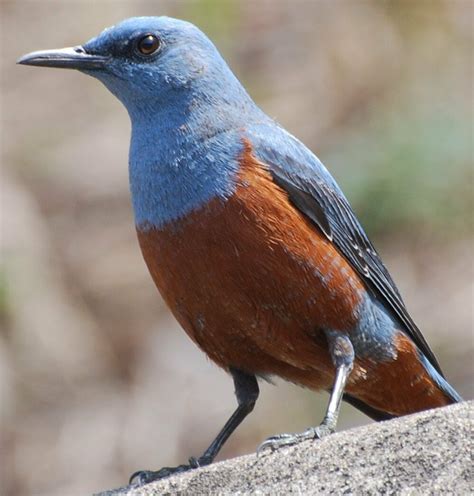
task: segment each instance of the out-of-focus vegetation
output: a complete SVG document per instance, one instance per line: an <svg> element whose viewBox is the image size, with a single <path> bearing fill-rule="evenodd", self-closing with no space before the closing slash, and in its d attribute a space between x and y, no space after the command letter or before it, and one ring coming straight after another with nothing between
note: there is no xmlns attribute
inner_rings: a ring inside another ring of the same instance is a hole
<svg viewBox="0 0 474 496"><path fill-rule="evenodd" d="M344 150L330 150L327 159L334 164L335 173L350 195L354 207L364 222L366 229L374 235L388 235L403 230L409 237L411 228L431 232L438 240L448 242L454 238L468 236L472 227L469 221L472 210L472 114L467 107L459 114L453 115L454 109L440 107L436 101L432 104L427 101L407 102L402 109L383 105L374 109L366 126L341 133L344 138ZM345 178L347 156L351 157L352 174Z"/></svg>
<svg viewBox="0 0 474 496"><path fill-rule="evenodd" d="M7 496L84 494L124 483L131 471L180 463L203 450L235 406L231 381L193 346L167 311L147 273L136 242L128 195L127 164L129 125L125 110L98 82L74 72L14 66L15 58L31 50L80 44L120 19L134 15L169 15L192 20L210 35L257 102L272 116L314 150L338 180L397 281L412 314L435 351L450 381L465 397L472 398L473 321L472 308L472 158L472 62L473 4L468 0L427 0L382 2L378 0L321 0L48 2L18 0L1 2L1 24L2 255L0 275L0 493ZM263 438L282 431L298 431L321 420L327 397L280 383L275 387L265 384L255 411L226 445L221 458L253 451ZM348 406L343 407L341 428L369 421Z"/></svg>

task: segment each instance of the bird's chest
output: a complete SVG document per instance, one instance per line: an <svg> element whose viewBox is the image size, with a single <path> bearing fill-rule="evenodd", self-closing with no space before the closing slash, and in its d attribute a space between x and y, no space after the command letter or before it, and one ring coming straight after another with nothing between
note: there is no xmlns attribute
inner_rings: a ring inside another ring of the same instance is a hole
<svg viewBox="0 0 474 496"><path fill-rule="evenodd" d="M277 259L272 250L271 243L238 205L230 200L216 200L210 202L206 207L169 227L145 232L137 231L142 252L155 283L164 299L189 336L217 362L228 363L230 350L252 348L258 340L275 340L283 337L275 325L290 320L289 299L297 301L301 298L301 287L294 286L295 295L291 296Z"/></svg>
<svg viewBox="0 0 474 496"><path fill-rule="evenodd" d="M358 303L360 289L356 278L351 278L351 270L326 239L289 204L286 196L271 180L265 171L244 168L234 195L226 200L214 199L185 217L160 229L137 230L141 248L151 274L164 299L190 337L217 362L224 366L238 362L259 353L280 354L282 359L291 363L293 354L300 363L299 347L311 350L320 329L327 327L338 328L352 326L354 306ZM313 363L315 357L307 357Z"/></svg>

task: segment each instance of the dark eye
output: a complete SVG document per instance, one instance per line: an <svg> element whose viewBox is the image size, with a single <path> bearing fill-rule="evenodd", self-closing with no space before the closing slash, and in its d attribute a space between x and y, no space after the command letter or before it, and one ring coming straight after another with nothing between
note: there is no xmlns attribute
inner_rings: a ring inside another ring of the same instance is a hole
<svg viewBox="0 0 474 496"><path fill-rule="evenodd" d="M151 55L159 49L160 45L160 40L156 36L152 34L147 34L149 35L144 36L138 40L137 47L138 51L143 55Z"/></svg>

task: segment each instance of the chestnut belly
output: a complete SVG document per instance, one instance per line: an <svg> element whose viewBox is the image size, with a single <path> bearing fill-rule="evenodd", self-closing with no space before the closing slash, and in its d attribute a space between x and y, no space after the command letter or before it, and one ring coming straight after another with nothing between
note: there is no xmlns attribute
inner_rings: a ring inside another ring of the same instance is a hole
<svg viewBox="0 0 474 496"><path fill-rule="evenodd" d="M350 330L356 323L356 310L365 295L365 288L356 273L325 236L290 204L285 193L276 186L265 171L253 174L252 180L243 181L233 196L228 200L215 199L186 217L161 229L137 229L140 246L153 279L164 299L189 336L219 365L225 368L235 367L261 375L275 374L315 389L331 387L334 371L327 349L324 329Z"/></svg>

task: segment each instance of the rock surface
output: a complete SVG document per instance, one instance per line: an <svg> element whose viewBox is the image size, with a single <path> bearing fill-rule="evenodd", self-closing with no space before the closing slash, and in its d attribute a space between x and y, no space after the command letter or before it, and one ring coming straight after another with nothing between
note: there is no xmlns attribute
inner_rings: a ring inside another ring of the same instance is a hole
<svg viewBox="0 0 474 496"><path fill-rule="evenodd" d="M323 495L328 494L369 495L390 494L405 495L446 494L465 495L474 493L474 479L472 465L472 423L474 408L474 400L394 420L366 426L338 433L316 442L305 442L295 447L283 449L273 453L266 453L257 458L254 454L226 461L207 467L140 487L131 486L101 493L96 496L215 495Z"/></svg>

